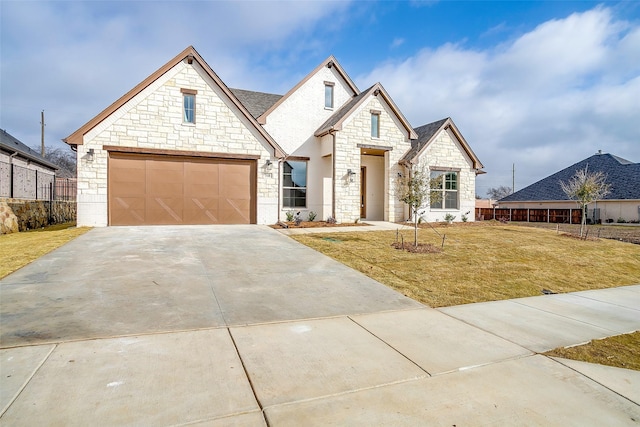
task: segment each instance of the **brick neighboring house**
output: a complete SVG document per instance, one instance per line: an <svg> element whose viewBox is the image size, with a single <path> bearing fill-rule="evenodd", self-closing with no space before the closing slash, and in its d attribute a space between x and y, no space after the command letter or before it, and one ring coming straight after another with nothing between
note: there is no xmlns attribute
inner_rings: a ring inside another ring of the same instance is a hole
<svg viewBox="0 0 640 427"><path fill-rule="evenodd" d="M634 163L611 154L600 152L592 156L549 176L498 201L498 208L533 209L577 209L576 202L568 198L561 188L560 181L567 182L574 176L575 172L588 167L589 172L603 172L607 177L606 181L610 186L610 193L601 200L588 205L587 219L592 222L616 222L620 219L627 221L640 221L640 163Z"/></svg>
<svg viewBox="0 0 640 427"><path fill-rule="evenodd" d="M426 164L434 175L442 175L443 205L430 207L424 215L430 219L442 219L447 212L457 216L473 210L475 201L475 177L483 167L450 118L413 129L381 84L377 83L361 92L333 56L329 57L283 96L228 88L193 48L189 47L63 141L78 148L78 224L95 226L148 224L273 223L286 218L287 212L298 212L305 219L312 210L322 219L332 216L339 222L353 222L359 219L399 221L409 218L408 208L395 197L395 180L414 163Z"/></svg>
<svg viewBox="0 0 640 427"><path fill-rule="evenodd" d="M0 130L0 198L29 199L43 199L49 197L49 184L53 182L58 167L17 139L4 130Z"/></svg>

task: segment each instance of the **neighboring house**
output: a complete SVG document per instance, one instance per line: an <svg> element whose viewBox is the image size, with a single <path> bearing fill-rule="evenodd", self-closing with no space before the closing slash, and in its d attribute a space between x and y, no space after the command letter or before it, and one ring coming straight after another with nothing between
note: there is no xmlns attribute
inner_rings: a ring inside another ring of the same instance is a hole
<svg viewBox="0 0 640 427"><path fill-rule="evenodd" d="M95 226L148 224L273 223L285 219L288 212L299 213L305 219L312 210L321 220L332 216L339 222L353 222L360 219L398 221L409 218L408 208L395 197L395 181L414 163L426 164L433 175L442 175L444 203L429 208L426 217L442 219L447 212L460 216L474 207L476 175L483 167L450 118L414 129L379 82L361 92L335 59L330 56L283 96L228 88L193 48L189 47L63 141L78 148L78 224Z"/></svg>
<svg viewBox="0 0 640 427"><path fill-rule="evenodd" d="M5 198L28 199L41 199L49 197L49 184L53 182L58 167L44 158L38 153L11 135L5 130L0 130L0 197Z"/></svg>
<svg viewBox="0 0 640 427"><path fill-rule="evenodd" d="M634 163L613 155L599 152L599 153L545 178L498 201L499 208L562 209L574 209L578 207L575 201L569 199L563 191L560 185L560 181L567 182L574 176L576 171L583 169L587 166L589 172L603 172L606 176L606 181L610 186L610 192L601 200L588 205L588 220L595 222L614 222L620 219L627 221L640 221L640 163Z"/></svg>

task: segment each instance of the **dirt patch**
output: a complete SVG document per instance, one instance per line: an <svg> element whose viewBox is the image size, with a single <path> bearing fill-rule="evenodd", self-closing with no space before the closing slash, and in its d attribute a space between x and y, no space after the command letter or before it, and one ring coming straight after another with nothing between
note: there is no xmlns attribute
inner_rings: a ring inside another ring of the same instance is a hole
<svg viewBox="0 0 640 427"><path fill-rule="evenodd" d="M408 243L394 242L391 246L398 250L402 250L413 253L438 253L442 252L441 248L428 243L418 243L417 247L415 244Z"/></svg>
<svg viewBox="0 0 640 427"><path fill-rule="evenodd" d="M369 224L359 222L357 223L331 223L324 221L302 221L297 224L293 221L289 222L280 222L276 224L269 226L274 229L293 228L317 228L328 227L365 226L369 226Z"/></svg>

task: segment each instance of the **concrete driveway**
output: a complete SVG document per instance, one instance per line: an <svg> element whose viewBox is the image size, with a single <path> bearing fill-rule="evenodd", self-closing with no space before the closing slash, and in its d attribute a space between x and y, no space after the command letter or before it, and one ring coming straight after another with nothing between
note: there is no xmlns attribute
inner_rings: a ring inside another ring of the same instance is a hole
<svg viewBox="0 0 640 427"><path fill-rule="evenodd" d="M510 425L636 425L640 420L640 373L548 358L535 353L553 344L570 344L640 328L640 286L555 297L477 304L436 310L423 306L269 228L257 226L186 227L119 227L96 229L0 281L0 425L324 425L328 424L447 425L487 424ZM543 328L536 328L536 320L542 319ZM519 308L526 315L518 322Z"/></svg>
<svg viewBox="0 0 640 427"><path fill-rule="evenodd" d="M2 304L0 345L4 347L32 343L43 343L147 333L165 332L323 317L421 307L418 303L399 294L357 272L294 241L267 227L247 226L188 226L184 227L116 227L95 229L2 280Z"/></svg>

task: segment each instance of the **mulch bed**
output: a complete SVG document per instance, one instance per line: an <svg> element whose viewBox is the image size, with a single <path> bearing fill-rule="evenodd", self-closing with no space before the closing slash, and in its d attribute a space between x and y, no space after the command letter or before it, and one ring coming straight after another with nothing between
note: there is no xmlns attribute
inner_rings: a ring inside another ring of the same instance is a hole
<svg viewBox="0 0 640 427"><path fill-rule="evenodd" d="M296 222L282 222L269 226L275 229L290 228L315 228L330 227L363 226L368 226L369 224L359 222L357 223L331 223L324 221L303 221L296 225Z"/></svg>

